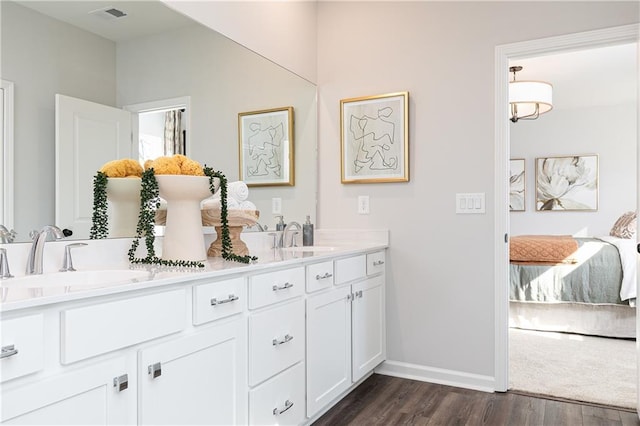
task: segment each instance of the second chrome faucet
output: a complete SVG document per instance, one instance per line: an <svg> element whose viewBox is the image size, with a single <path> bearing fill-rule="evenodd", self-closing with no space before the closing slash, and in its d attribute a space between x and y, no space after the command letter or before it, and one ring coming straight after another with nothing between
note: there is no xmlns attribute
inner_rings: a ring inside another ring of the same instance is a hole
<svg viewBox="0 0 640 426"><path fill-rule="evenodd" d="M45 243L49 235L51 235L56 239L61 239L65 237L61 229L52 225L46 225L38 232L34 232L32 237L33 241L27 262L26 275L43 274L43 255Z"/></svg>

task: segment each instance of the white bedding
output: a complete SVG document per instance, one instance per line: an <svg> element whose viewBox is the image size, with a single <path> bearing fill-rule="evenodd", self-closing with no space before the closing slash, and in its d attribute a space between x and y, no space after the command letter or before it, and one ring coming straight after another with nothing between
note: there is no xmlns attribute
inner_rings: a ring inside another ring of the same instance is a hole
<svg viewBox="0 0 640 426"><path fill-rule="evenodd" d="M620 295L622 301L636 298L637 292L637 267L638 257L636 249L637 243L635 239L623 239L610 236L603 236L598 238L615 246L619 250L623 274Z"/></svg>

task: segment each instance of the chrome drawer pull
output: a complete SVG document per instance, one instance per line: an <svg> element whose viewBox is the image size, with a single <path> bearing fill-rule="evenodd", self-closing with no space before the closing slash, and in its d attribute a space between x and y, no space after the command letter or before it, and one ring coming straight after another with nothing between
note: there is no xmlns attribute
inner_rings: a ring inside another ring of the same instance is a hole
<svg viewBox="0 0 640 426"><path fill-rule="evenodd" d="M373 266L379 266L384 264L384 261L380 260L379 261L375 261L373 262Z"/></svg>
<svg viewBox="0 0 640 426"><path fill-rule="evenodd" d="M288 334L286 335L285 335L283 340L281 340L273 339L272 342L273 346L277 346L291 341L292 339L293 341L293 336L292 336Z"/></svg>
<svg viewBox="0 0 640 426"><path fill-rule="evenodd" d="M284 285L279 287L280 286L274 285L272 288L273 291L284 290L284 289L288 289L293 287L293 284L286 282Z"/></svg>
<svg viewBox="0 0 640 426"><path fill-rule="evenodd" d="M292 401L288 400L286 400L284 405L284 409L280 410L277 407L273 409L273 415L276 416L282 414L291 408L294 404Z"/></svg>
<svg viewBox="0 0 640 426"><path fill-rule="evenodd" d="M332 274L328 272L321 276L322 275L318 275L320 274L316 275L316 280L319 280L329 278L333 276Z"/></svg>
<svg viewBox="0 0 640 426"><path fill-rule="evenodd" d="M116 389L118 392L122 392L128 388L128 374L125 374L120 376L113 379L113 385Z"/></svg>
<svg viewBox="0 0 640 426"><path fill-rule="evenodd" d="M347 301L352 301L354 299L354 295L352 293L348 293L346 297Z"/></svg>
<svg viewBox="0 0 640 426"><path fill-rule="evenodd" d="M219 301L215 298L212 298L211 301L211 306L213 306L227 303L235 301L239 299L239 297L235 295L231 294L230 294L228 298Z"/></svg>
<svg viewBox="0 0 640 426"><path fill-rule="evenodd" d="M148 366L148 374L152 376L152 380L162 375L161 363L157 362Z"/></svg>
<svg viewBox="0 0 640 426"><path fill-rule="evenodd" d="M7 358L17 354L18 353L18 349L17 348L16 350L14 345L6 345L8 346L3 346L1 349L0 359Z"/></svg>
<svg viewBox="0 0 640 426"><path fill-rule="evenodd" d="M355 293L354 299L357 298L362 298L363 296L363 291L361 290Z"/></svg>

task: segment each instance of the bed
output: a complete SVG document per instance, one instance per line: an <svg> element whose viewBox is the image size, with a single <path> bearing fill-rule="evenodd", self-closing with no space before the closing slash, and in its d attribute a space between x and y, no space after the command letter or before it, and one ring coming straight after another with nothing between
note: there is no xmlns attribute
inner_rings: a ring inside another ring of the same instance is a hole
<svg viewBox="0 0 640 426"><path fill-rule="evenodd" d="M510 326L519 328L566 332L624 338L636 338L635 302L636 298L636 246L635 239L611 237L578 237L551 235L523 235L511 237L510 246Z"/></svg>

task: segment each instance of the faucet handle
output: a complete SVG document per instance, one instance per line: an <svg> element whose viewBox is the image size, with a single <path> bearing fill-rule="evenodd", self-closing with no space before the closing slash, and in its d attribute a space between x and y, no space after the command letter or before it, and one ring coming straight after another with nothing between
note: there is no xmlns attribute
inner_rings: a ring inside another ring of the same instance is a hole
<svg viewBox="0 0 640 426"><path fill-rule="evenodd" d="M5 279L14 277L11 274L9 269L7 253L5 248L0 248L0 279Z"/></svg>
<svg viewBox="0 0 640 426"><path fill-rule="evenodd" d="M65 245L65 251L63 263L63 267L60 270L60 272L75 271L72 260L71 251L72 248L87 246L87 243L74 243Z"/></svg>

